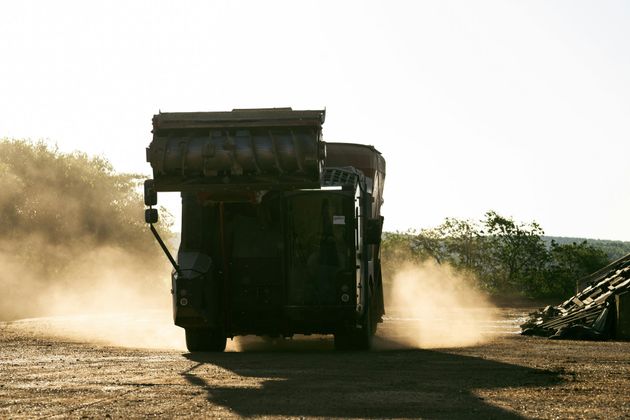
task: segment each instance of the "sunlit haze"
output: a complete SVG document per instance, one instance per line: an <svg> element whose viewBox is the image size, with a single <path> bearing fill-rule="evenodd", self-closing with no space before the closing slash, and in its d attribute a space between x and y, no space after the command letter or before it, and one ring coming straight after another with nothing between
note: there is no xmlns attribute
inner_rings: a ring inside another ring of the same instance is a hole
<svg viewBox="0 0 630 420"><path fill-rule="evenodd" d="M65 151L79 150L108 158L118 170L150 174L144 151L151 139L151 116L160 111L214 111L259 107L327 108L323 139L373 144L387 159L385 227L388 231L437 226L446 216L478 219L489 209L522 221L537 220L549 235L630 240L630 79L630 3L621 1L477 1L381 1L270 1L126 2L13 1L0 3L0 137L44 139ZM178 195L171 194L160 199L177 215Z"/></svg>

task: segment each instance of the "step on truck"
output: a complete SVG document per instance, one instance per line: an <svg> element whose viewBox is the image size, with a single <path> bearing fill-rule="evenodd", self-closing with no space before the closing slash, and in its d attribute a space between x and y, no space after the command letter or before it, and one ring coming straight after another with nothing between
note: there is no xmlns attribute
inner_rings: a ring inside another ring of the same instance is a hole
<svg viewBox="0 0 630 420"><path fill-rule="evenodd" d="M384 314L383 288L381 275L380 246L383 218L380 213L385 175L385 160L373 146L321 141L325 111L300 111L289 108L237 110L226 112L160 113L153 117L153 138L146 152L154 177L145 181L145 220L173 266L172 295L174 323L185 329L187 349L191 351L224 351L227 338L244 335L290 337L296 334L333 334L336 350L362 350L370 348L373 335ZM176 258L172 256L153 225L158 221L157 192L182 192L181 241Z"/></svg>

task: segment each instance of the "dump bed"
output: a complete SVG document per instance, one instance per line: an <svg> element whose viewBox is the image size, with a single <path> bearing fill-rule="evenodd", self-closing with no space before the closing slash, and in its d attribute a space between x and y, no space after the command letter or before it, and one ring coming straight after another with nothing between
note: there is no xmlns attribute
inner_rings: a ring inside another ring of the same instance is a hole
<svg viewBox="0 0 630 420"><path fill-rule="evenodd" d="M321 138L321 129L325 116L325 111L295 111L290 108L272 108L274 109L237 110L222 112L160 113L153 117L153 139L147 150L147 160L152 166L156 191L201 191L220 192L274 190L282 190L319 187L325 152L325 148Z"/></svg>
<svg viewBox="0 0 630 420"><path fill-rule="evenodd" d="M385 160L379 151L372 146L352 143L333 142L326 142L326 160L325 164L327 168L342 167L352 167L362 172L366 178L368 191L374 198L371 217L376 217L380 215L380 208L383 201L383 192L386 167Z"/></svg>

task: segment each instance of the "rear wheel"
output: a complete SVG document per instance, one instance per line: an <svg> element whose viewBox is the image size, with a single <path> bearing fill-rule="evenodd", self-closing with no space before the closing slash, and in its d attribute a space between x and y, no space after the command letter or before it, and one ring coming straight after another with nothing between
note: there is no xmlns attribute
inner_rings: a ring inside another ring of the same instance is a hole
<svg viewBox="0 0 630 420"><path fill-rule="evenodd" d="M364 315L364 319L361 325L362 328L350 328L340 330L334 334L334 345L336 350L368 350L371 348L373 335L374 334L372 326L371 311L368 306Z"/></svg>
<svg viewBox="0 0 630 420"><path fill-rule="evenodd" d="M226 336L219 331L211 329L199 329L185 328L186 344L188 351L193 352L221 352L225 350L226 344Z"/></svg>

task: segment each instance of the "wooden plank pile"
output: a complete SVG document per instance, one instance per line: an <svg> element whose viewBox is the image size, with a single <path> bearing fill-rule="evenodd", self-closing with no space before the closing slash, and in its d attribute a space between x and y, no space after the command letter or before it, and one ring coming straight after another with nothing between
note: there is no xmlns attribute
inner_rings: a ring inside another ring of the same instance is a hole
<svg viewBox="0 0 630 420"><path fill-rule="evenodd" d="M543 336L555 339L603 340L613 338L630 338L621 336L619 327L629 321L620 317L628 312L627 308L620 307L623 302L629 302L630 284L630 254L587 276L588 286L574 296L557 306L549 306L530 314L530 318L521 326L521 334Z"/></svg>

